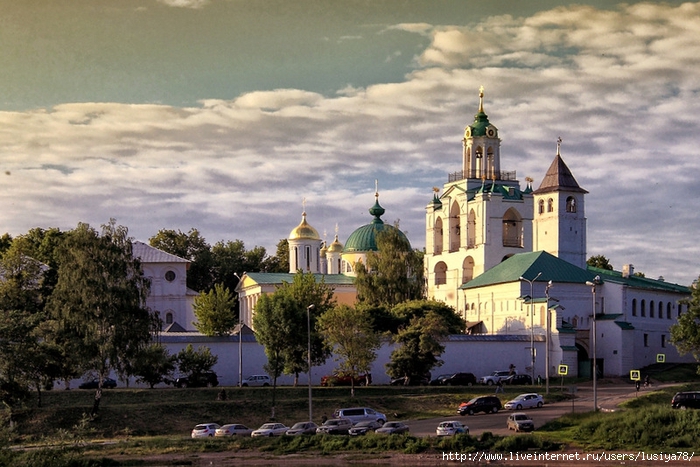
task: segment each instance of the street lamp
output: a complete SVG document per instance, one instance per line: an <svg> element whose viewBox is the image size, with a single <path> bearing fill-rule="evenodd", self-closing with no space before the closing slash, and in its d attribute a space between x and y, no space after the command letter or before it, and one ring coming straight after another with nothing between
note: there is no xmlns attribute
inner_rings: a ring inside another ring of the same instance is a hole
<svg viewBox="0 0 700 467"><path fill-rule="evenodd" d="M592 329L592 337L593 367L592 365L593 373L593 393L594 411L598 411L597 396L597 361L596 350L597 344L596 340L597 336L596 315L596 287L600 282L600 276L595 276L592 282L590 281L586 281L586 285L591 286L592 298L592 314L593 318Z"/></svg>
<svg viewBox="0 0 700 467"><path fill-rule="evenodd" d="M528 280L522 276L518 279L529 283L530 287L531 321L531 361L532 383L534 386L535 378L535 360L534 335L534 298L533 285L536 280L540 277L542 273L540 271L532 280Z"/></svg>
<svg viewBox="0 0 700 467"><path fill-rule="evenodd" d="M308 379L308 394L309 416L309 421L312 422L313 421L312 404L312 396L311 373L311 337L310 314L310 310L316 307L313 303L307 307L307 329L308 333L307 350Z"/></svg>
<svg viewBox="0 0 700 467"><path fill-rule="evenodd" d="M552 281L550 280L547 285L545 289L546 305L545 309L546 313L546 338L545 361L545 376L546 394L549 394L550 362L550 341L551 319L549 307L549 301L550 299L549 292L552 286Z"/></svg>

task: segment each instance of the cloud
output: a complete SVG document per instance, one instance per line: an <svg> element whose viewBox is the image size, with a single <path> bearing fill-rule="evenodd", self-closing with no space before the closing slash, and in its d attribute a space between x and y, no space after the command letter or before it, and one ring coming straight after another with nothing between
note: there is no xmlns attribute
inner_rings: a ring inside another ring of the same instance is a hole
<svg viewBox="0 0 700 467"><path fill-rule="evenodd" d="M516 171L521 183L530 175L538 186L554 156L557 137L563 137L562 154L581 186L587 189L588 255L605 254L617 268L629 262L648 275L687 284L697 276L700 250L691 233L700 229L697 145L700 84L699 5L636 4L605 11L583 6L557 8L524 18L492 17L476 26L402 24L393 29L427 34L431 41L417 57L419 65L400 82L346 87L329 96L300 89L259 90L229 99L206 99L191 107L105 103L71 103L25 112L0 112L0 170L13 174L2 178L0 223L15 236L34 226L72 228L81 220L98 226L113 216L144 241L162 228L198 228L210 242L240 238L249 246L262 245L271 249L300 221L302 199L306 197L309 222L320 232L332 234L337 223L341 239L372 219L367 211L374 202L374 180L379 179L380 202L386 209L385 222L399 219L414 246L424 246L424 210L435 186L442 186L450 172L461 170L461 139L478 106L478 87L486 86L485 110L502 137L501 168Z"/></svg>
<svg viewBox="0 0 700 467"><path fill-rule="evenodd" d="M204 7L211 2L208 0L156 0L159 2L169 6L183 8L199 9Z"/></svg>

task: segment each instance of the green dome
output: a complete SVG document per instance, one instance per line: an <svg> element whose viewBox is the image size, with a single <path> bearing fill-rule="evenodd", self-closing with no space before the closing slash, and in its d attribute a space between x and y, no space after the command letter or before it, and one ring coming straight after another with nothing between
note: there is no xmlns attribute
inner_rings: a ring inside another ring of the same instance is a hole
<svg viewBox="0 0 700 467"><path fill-rule="evenodd" d="M498 133L497 128L490 123L486 114L483 108L483 87L482 87L479 94L480 100L479 108L473 123L465 128L465 137L478 137L480 136L497 137Z"/></svg>
<svg viewBox="0 0 700 467"><path fill-rule="evenodd" d="M377 233L389 229L396 229L394 226L384 224L380 217L386 211L378 204L378 195L375 193L375 205L368 210L375 218L368 224L358 228L348 237L343 250L343 253L378 251L376 240ZM404 233L397 229L400 235L410 247L410 243Z"/></svg>

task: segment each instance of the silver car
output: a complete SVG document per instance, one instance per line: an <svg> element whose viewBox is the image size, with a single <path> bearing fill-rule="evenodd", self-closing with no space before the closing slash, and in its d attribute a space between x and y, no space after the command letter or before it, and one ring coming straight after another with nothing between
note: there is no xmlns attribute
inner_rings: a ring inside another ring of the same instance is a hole
<svg viewBox="0 0 700 467"><path fill-rule="evenodd" d="M244 425L240 424L226 424L215 430L215 437L236 436L250 436L253 430Z"/></svg>
<svg viewBox="0 0 700 467"><path fill-rule="evenodd" d="M299 422L294 424L290 429L286 431L286 435L294 436L299 435L312 435L316 434L316 429L319 427L313 422L308 421L306 422Z"/></svg>
<svg viewBox="0 0 700 467"><path fill-rule="evenodd" d="M268 437L279 436L284 435L289 428L281 423L266 423L256 430L251 433L251 437Z"/></svg>
<svg viewBox="0 0 700 467"><path fill-rule="evenodd" d="M520 410L528 408L541 408L544 404L544 400L542 396L538 394L534 393L525 393L527 394L522 394L504 404L504 408L510 410Z"/></svg>

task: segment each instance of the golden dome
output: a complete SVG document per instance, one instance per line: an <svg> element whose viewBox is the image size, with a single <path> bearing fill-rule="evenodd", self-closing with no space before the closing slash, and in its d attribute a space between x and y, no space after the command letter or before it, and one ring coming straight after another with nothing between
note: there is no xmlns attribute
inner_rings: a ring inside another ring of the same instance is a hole
<svg viewBox="0 0 700 467"><path fill-rule="evenodd" d="M302 219L301 223L290 232L288 239L290 240L307 239L316 240L320 240L320 237L318 233L315 228L308 224L306 218L306 212L302 212Z"/></svg>
<svg viewBox="0 0 700 467"><path fill-rule="evenodd" d="M333 243L329 246L327 251L330 253L342 253L343 249L343 245L339 242L337 233L333 242Z"/></svg>

